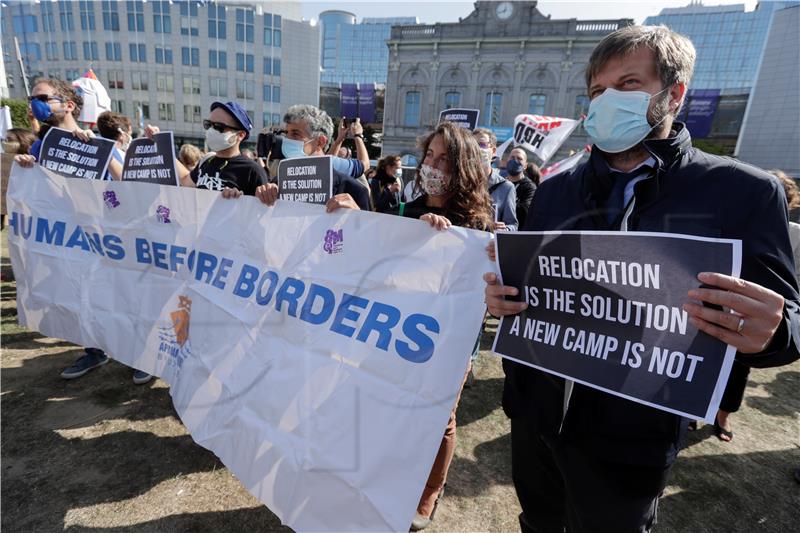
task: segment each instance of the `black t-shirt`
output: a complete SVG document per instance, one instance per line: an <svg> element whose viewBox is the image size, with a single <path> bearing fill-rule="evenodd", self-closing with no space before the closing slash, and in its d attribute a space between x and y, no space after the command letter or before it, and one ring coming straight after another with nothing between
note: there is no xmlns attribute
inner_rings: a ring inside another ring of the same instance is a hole
<svg viewBox="0 0 800 533"><path fill-rule="evenodd" d="M221 191L226 187L239 189L246 195L254 196L257 186L269 183L266 171L259 164L240 154L231 158L222 158L215 156L210 157L195 168L190 174L197 187L210 190Z"/></svg>

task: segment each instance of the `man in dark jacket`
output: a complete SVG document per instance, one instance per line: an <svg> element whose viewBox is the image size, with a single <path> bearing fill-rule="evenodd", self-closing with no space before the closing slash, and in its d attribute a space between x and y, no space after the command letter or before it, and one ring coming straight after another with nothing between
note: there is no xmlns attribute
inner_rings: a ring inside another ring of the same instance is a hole
<svg viewBox="0 0 800 533"><path fill-rule="evenodd" d="M585 73L591 102L585 126L595 144L588 163L539 185L524 230L611 230L677 233L742 240L741 279L714 273L697 275L708 288L687 295L690 299L731 308L737 315L686 303L690 320L698 329L737 348L737 360L752 367L779 366L799 358L800 312L782 187L765 172L732 159L710 155L694 148L685 125L673 121L682 103L695 61L695 49L689 40L663 27L628 26L609 35L594 50ZM649 531L654 523L658 499L687 430L689 419L620 398L504 359L506 377L502 407L511 419L512 475L521 505L520 525L523 531L620 532ZM516 295L517 288L500 286L494 274L485 274L487 305L493 315L514 315L528 304L504 300L505 295Z"/></svg>
<svg viewBox="0 0 800 533"><path fill-rule="evenodd" d="M528 165L527 154L522 148L517 147L511 150L506 166L507 179L514 185L516 194L516 215L520 229L523 227L528 214L529 208L536 190L536 186L530 178L524 174Z"/></svg>

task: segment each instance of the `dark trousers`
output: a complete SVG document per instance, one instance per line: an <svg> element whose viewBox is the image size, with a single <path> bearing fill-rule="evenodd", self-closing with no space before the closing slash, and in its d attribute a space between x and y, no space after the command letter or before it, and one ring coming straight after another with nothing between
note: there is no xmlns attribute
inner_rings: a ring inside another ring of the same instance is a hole
<svg viewBox="0 0 800 533"><path fill-rule="evenodd" d="M521 505L520 526L523 533L581 532L604 533L648 532L655 523L658 499L666 484L669 467L659 468L605 462L570 444L546 442L523 418L511 419L512 455L512 478Z"/></svg>
<svg viewBox="0 0 800 533"><path fill-rule="evenodd" d="M727 383L724 392L720 405L721 410L731 413L738 411L741 405L747 384L750 368L734 360L730 375Z"/></svg>

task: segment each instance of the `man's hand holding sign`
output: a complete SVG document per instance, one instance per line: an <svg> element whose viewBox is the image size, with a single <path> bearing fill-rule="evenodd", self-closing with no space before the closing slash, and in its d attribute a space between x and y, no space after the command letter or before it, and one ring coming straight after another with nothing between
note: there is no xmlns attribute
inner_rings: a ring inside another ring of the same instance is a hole
<svg viewBox="0 0 800 533"><path fill-rule="evenodd" d="M784 299L780 294L752 282L718 273L703 272L698 275L698 281L715 288L699 288L688 292L688 297L694 300L728 308L730 312L721 311L691 302L684 305L684 309L689 313L692 324L702 331L734 347L742 354L752 354L762 352L768 347L778 330L783 318Z"/></svg>

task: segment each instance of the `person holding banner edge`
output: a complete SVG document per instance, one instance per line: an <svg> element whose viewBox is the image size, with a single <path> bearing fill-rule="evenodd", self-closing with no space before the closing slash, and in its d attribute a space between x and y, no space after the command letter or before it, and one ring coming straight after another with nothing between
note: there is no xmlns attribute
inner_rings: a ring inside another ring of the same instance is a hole
<svg viewBox="0 0 800 533"><path fill-rule="evenodd" d="M608 35L594 48L585 75L591 103L585 126L594 143L589 162L540 184L524 230L607 230L667 232L742 240L741 278L710 272L697 273L698 287L687 294L685 308L694 327L738 349L737 361L753 368L785 365L800 357L800 306L788 230L785 197L780 186L766 172L734 160L710 155L693 148L685 125L675 121L692 74L696 53L690 40L663 27L627 26ZM686 433L689 420L592 389L504 359L505 382L502 406L511 420L512 476L522 509L520 521L521 531L577 531L607 532L650 531L655 523L658 500ZM518 294L517 288L499 285L495 273L485 274L488 311L496 316L515 315L528 304L504 299ZM713 306L728 307L732 312L720 311Z"/></svg>

